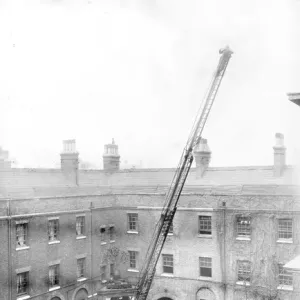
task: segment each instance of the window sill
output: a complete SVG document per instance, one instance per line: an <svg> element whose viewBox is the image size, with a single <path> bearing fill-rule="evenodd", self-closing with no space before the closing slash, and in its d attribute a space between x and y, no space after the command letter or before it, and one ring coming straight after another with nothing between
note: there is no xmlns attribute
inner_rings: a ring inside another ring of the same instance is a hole
<svg viewBox="0 0 300 300"><path fill-rule="evenodd" d="M202 234L198 234L198 238L207 238L211 239L212 237L212 235L206 234L208 235Z"/></svg>
<svg viewBox="0 0 300 300"><path fill-rule="evenodd" d="M290 239L279 239L275 242L280 243L291 244L294 242Z"/></svg>
<svg viewBox="0 0 300 300"><path fill-rule="evenodd" d="M51 244L58 244L61 242L58 240L54 240L56 241L52 241L48 242L49 246Z"/></svg>
<svg viewBox="0 0 300 300"><path fill-rule="evenodd" d="M101 245L106 245L108 243L106 242L101 242Z"/></svg>
<svg viewBox="0 0 300 300"><path fill-rule="evenodd" d="M24 249L28 249L31 247L27 246L23 246L22 247L18 247L17 246L16 251L26 250Z"/></svg>
<svg viewBox="0 0 300 300"><path fill-rule="evenodd" d="M236 240L243 241L251 241L251 238L249 237L236 237Z"/></svg>
<svg viewBox="0 0 300 300"><path fill-rule="evenodd" d="M174 274L168 273L162 273L161 276L168 277L174 277Z"/></svg>
<svg viewBox="0 0 300 300"><path fill-rule="evenodd" d="M131 272L138 273L139 271L140 270L130 268L126 271Z"/></svg>
<svg viewBox="0 0 300 300"><path fill-rule="evenodd" d="M87 278L83 277L82 278L78 278L77 281L77 282L81 282L87 280Z"/></svg>
<svg viewBox="0 0 300 300"><path fill-rule="evenodd" d="M202 276L198 277L199 280L212 281L212 277L209 277Z"/></svg>
<svg viewBox="0 0 300 300"><path fill-rule="evenodd" d="M167 236L173 236L175 234L173 233L168 233Z"/></svg>
<svg viewBox="0 0 300 300"><path fill-rule="evenodd" d="M115 243L115 240L110 240L110 243Z"/></svg>
<svg viewBox="0 0 300 300"><path fill-rule="evenodd" d="M293 286L281 285L277 287L277 291L278 290L293 291Z"/></svg>
<svg viewBox="0 0 300 300"><path fill-rule="evenodd" d="M86 239L86 236L85 236L81 235L83 236L78 236L77 235L76 240L85 239Z"/></svg>
<svg viewBox="0 0 300 300"><path fill-rule="evenodd" d="M236 284L239 285L246 286L250 286L250 283L246 281L237 281Z"/></svg>
<svg viewBox="0 0 300 300"><path fill-rule="evenodd" d="M138 234L138 231L136 231L128 230L127 233L130 234Z"/></svg>
<svg viewBox="0 0 300 300"><path fill-rule="evenodd" d="M56 286L48 289L50 290L48 291L54 291L60 289L60 286Z"/></svg>
<svg viewBox="0 0 300 300"><path fill-rule="evenodd" d="M31 298L30 297L30 295L25 295L17 297L17 300L23 300Z"/></svg>

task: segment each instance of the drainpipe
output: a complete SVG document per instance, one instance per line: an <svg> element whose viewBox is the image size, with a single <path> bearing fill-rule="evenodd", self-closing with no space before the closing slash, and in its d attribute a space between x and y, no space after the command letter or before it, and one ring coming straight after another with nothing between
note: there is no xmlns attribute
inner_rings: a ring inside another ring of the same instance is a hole
<svg viewBox="0 0 300 300"><path fill-rule="evenodd" d="M91 261L90 273L91 287L91 294L94 295L94 288L93 273L94 275L93 269L94 271L93 264L94 266L93 257L93 210L93 202L90 202L90 248L91 254L90 252L91 257L90 261Z"/></svg>
<svg viewBox="0 0 300 300"><path fill-rule="evenodd" d="M223 271L224 291L224 300L226 300L227 288L227 282L226 259L226 203L227 202L223 201L223 229L224 227L223 232Z"/></svg>
<svg viewBox="0 0 300 300"><path fill-rule="evenodd" d="M8 228L7 227L8 243L8 299L11 300L12 300L12 262L11 239L11 213L10 204L10 200L7 200L7 214L8 218L7 222Z"/></svg>

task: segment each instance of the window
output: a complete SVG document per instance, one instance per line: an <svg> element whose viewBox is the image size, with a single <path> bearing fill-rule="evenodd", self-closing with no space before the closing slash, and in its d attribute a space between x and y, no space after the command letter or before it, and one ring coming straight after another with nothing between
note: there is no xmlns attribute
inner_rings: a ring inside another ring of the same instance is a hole
<svg viewBox="0 0 300 300"><path fill-rule="evenodd" d="M278 222L278 238L281 239L292 239L292 219L279 219Z"/></svg>
<svg viewBox="0 0 300 300"><path fill-rule="evenodd" d="M129 265L131 269L137 269L137 258L138 252L136 251L129 251Z"/></svg>
<svg viewBox="0 0 300 300"><path fill-rule="evenodd" d="M199 257L200 275L202 277L212 277L212 259L207 257Z"/></svg>
<svg viewBox="0 0 300 300"><path fill-rule="evenodd" d="M138 214L136 213L129 213L128 216L128 230L131 231L137 231L138 229Z"/></svg>
<svg viewBox="0 0 300 300"><path fill-rule="evenodd" d="M28 245L28 223L18 223L20 224L16 224L16 236L17 248L19 248L24 247Z"/></svg>
<svg viewBox="0 0 300 300"><path fill-rule="evenodd" d="M100 277L102 281L105 280L106 280L106 266L101 266L100 269Z"/></svg>
<svg viewBox="0 0 300 300"><path fill-rule="evenodd" d="M100 229L100 240L102 243L106 242L106 230L105 226L101 226Z"/></svg>
<svg viewBox="0 0 300 300"><path fill-rule="evenodd" d="M82 259L78 259L77 262L77 277L80 278L84 278L85 276L85 258L80 258Z"/></svg>
<svg viewBox="0 0 300 300"><path fill-rule="evenodd" d="M248 216L237 216L236 223L237 236L240 237L250 237L251 231L251 218Z"/></svg>
<svg viewBox="0 0 300 300"><path fill-rule="evenodd" d="M50 242L59 240L58 239L59 229L59 220L57 219L53 220L49 220L48 223L48 234L49 240Z"/></svg>
<svg viewBox="0 0 300 300"><path fill-rule="evenodd" d="M169 228L169 230L168 234L173 234L174 233L173 228L173 222L172 222Z"/></svg>
<svg viewBox="0 0 300 300"><path fill-rule="evenodd" d="M199 216L199 234L202 235L211 235L212 233L211 220L211 216Z"/></svg>
<svg viewBox="0 0 300 300"><path fill-rule="evenodd" d="M250 277L251 267L251 263L248 261L238 261L238 281L243 282L249 282L250 284Z"/></svg>
<svg viewBox="0 0 300 300"><path fill-rule="evenodd" d="M59 286L59 265L53 265L49 267L49 288L53 288L54 287Z"/></svg>
<svg viewBox="0 0 300 300"><path fill-rule="evenodd" d="M114 226L110 226L109 229L109 237L110 241L114 241L115 239L115 227Z"/></svg>
<svg viewBox="0 0 300 300"><path fill-rule="evenodd" d="M17 274L17 294L18 296L26 294L28 294L29 282L29 272L25 272Z"/></svg>
<svg viewBox="0 0 300 300"><path fill-rule="evenodd" d="M110 264L110 277L114 277L114 272L115 274L114 270L115 272L114 268L114 264Z"/></svg>
<svg viewBox="0 0 300 300"><path fill-rule="evenodd" d="M165 254L162 255L163 261L163 273L168 273L173 274L173 255Z"/></svg>
<svg viewBox="0 0 300 300"><path fill-rule="evenodd" d="M280 264L278 265L279 269L279 275L278 282L279 280L279 285L289 286L293 286L293 276L292 272L283 268L283 264Z"/></svg>
<svg viewBox="0 0 300 300"><path fill-rule="evenodd" d="M80 217L76 217L76 235L79 236L83 236L85 233L85 217L83 216L78 216Z"/></svg>

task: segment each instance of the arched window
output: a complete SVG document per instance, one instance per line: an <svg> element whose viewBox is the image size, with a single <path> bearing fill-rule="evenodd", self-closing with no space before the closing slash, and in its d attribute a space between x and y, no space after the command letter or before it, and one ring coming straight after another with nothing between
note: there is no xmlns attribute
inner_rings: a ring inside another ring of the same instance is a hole
<svg viewBox="0 0 300 300"><path fill-rule="evenodd" d="M78 290L75 297L75 300L87 300L88 298L88 293L86 289L82 288L83 289Z"/></svg>
<svg viewBox="0 0 300 300"><path fill-rule="evenodd" d="M51 298L51 300L61 300L61 298L57 297L53 297L55 298Z"/></svg>

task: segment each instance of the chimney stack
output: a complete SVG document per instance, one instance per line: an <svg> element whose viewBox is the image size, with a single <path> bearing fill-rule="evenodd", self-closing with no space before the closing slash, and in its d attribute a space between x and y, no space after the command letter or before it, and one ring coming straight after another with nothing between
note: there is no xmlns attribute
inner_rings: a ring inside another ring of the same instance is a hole
<svg viewBox="0 0 300 300"><path fill-rule="evenodd" d="M72 181L76 184L78 184L78 174L79 154L76 150L76 140L64 140L63 143L63 150L61 154L61 169L66 176Z"/></svg>
<svg viewBox="0 0 300 300"><path fill-rule="evenodd" d="M11 167L11 161L9 159L9 152L4 150L0 147L0 168L3 169L10 169Z"/></svg>
<svg viewBox="0 0 300 300"><path fill-rule="evenodd" d="M202 138L201 138L200 142L196 147L194 151L194 156L196 163L196 177L198 178L203 177L203 176L209 165L211 157L211 151L207 143L207 140Z"/></svg>
<svg viewBox="0 0 300 300"><path fill-rule="evenodd" d="M278 177L282 175L285 167L286 165L286 149L284 145L284 135L280 133L276 133L275 136L275 146L273 147L274 151L274 176Z"/></svg>
<svg viewBox="0 0 300 300"><path fill-rule="evenodd" d="M118 152L118 145L116 145L114 139L112 139L112 143L111 144L107 144L104 146L103 163L103 167L105 171L115 171L119 170L120 166L120 156Z"/></svg>

